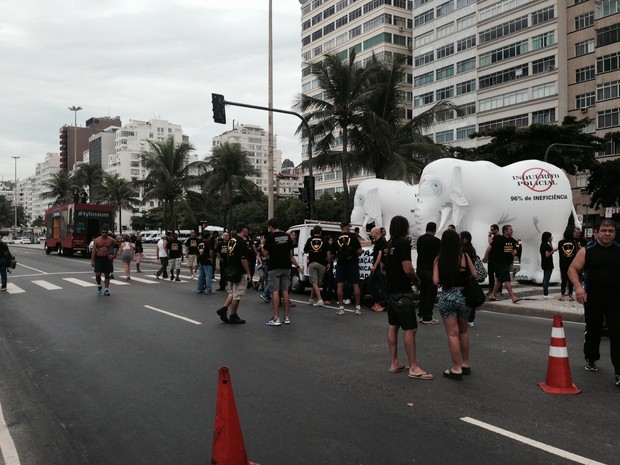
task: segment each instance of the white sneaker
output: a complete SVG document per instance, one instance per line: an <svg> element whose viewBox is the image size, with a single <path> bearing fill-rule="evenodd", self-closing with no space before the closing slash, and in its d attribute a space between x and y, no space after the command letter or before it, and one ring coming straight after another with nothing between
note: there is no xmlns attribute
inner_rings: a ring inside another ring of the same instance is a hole
<svg viewBox="0 0 620 465"><path fill-rule="evenodd" d="M349 299L344 299L343 304L345 305L349 305L351 304L351 300Z"/></svg>
<svg viewBox="0 0 620 465"><path fill-rule="evenodd" d="M281 325L281 321L279 318L275 319L273 317L265 323L266 325L271 326L279 326Z"/></svg>
<svg viewBox="0 0 620 465"><path fill-rule="evenodd" d="M315 299L311 298L308 300L308 304L313 305L315 305L313 304L317 301Z"/></svg>
<svg viewBox="0 0 620 465"><path fill-rule="evenodd" d="M312 305L316 307L322 307L324 306L324 302L323 300L319 300L315 302Z"/></svg>
<svg viewBox="0 0 620 465"><path fill-rule="evenodd" d="M363 313L360 306L358 305L355 310L355 315L363 315Z"/></svg>
<svg viewBox="0 0 620 465"><path fill-rule="evenodd" d="M343 307L342 306L340 307L339 308L336 313L339 315L345 315L346 312L345 311Z"/></svg>

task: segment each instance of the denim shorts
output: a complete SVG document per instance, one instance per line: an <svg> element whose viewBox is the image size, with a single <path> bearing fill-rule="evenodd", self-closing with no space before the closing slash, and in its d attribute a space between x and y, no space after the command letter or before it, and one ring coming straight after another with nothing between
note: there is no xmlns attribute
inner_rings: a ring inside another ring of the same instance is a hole
<svg viewBox="0 0 620 465"><path fill-rule="evenodd" d="M283 291L288 291L290 286L290 269L277 269L273 270L268 270L268 283L270 292Z"/></svg>
<svg viewBox="0 0 620 465"><path fill-rule="evenodd" d="M462 289L458 288L452 288L442 292L439 298L438 305L438 309L440 314L443 318L447 318L457 316L458 318L467 319L472 309L466 304L466 299Z"/></svg>

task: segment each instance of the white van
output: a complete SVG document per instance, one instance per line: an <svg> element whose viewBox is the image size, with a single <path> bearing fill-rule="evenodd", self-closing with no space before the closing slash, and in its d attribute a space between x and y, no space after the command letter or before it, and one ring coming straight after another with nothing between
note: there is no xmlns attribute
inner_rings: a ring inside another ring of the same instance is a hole
<svg viewBox="0 0 620 465"><path fill-rule="evenodd" d="M144 231L141 233L142 237L142 242L145 243L157 243L161 237L163 233L163 232L155 230L147 230L149 231Z"/></svg>

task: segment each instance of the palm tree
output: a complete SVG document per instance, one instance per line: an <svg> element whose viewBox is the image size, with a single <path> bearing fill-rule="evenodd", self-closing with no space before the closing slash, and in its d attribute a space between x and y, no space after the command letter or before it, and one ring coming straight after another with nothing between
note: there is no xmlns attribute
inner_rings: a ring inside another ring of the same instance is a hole
<svg viewBox="0 0 620 465"><path fill-rule="evenodd" d="M72 174L66 171L59 171L51 176L51 178L43 182L44 187L48 188L49 190L40 194L45 198L55 197L54 204L66 203L71 200L73 191L78 187L73 178Z"/></svg>
<svg viewBox="0 0 620 465"><path fill-rule="evenodd" d="M214 193L219 192L221 196L221 200L224 211L224 225L226 226L230 216L234 199L236 195L252 196L256 193L257 187L254 183L247 179L248 176L255 176L259 173L253 166L249 160L246 153L239 144L226 142L221 145L216 146L213 150L211 156L205 162L205 166L207 170L206 178L203 184L203 189L208 195Z"/></svg>
<svg viewBox="0 0 620 465"><path fill-rule="evenodd" d="M323 91L322 98L301 94L296 106L303 112L310 125L311 135L304 134L304 138L311 137L319 154L316 160L316 167L339 165L342 171L344 214L348 214L348 178L351 173L351 165L347 155L349 150L349 133L352 127L359 123L367 104L376 89L371 84L370 78L375 71L374 66L361 67L355 64L355 52L351 51L348 61L343 61L338 55L326 54L322 63L313 68L313 74L316 78L320 87ZM342 146L341 150L333 150L338 146ZM300 125L298 132L302 129Z"/></svg>
<svg viewBox="0 0 620 465"><path fill-rule="evenodd" d="M103 178L103 171L101 166L93 164L80 164L74 174L74 181L81 187L87 187L91 202L94 204L98 197L98 192L102 186Z"/></svg>
<svg viewBox="0 0 620 465"><path fill-rule="evenodd" d="M136 192L133 188L133 182L124 179L117 173L112 174L104 173L103 180L103 185L106 195L106 200L118 211L119 221L119 233L122 233L122 209L133 209L133 205L138 204L140 200L136 196Z"/></svg>
<svg viewBox="0 0 620 465"><path fill-rule="evenodd" d="M374 71L370 77L370 84L374 91L364 110L364 117L359 119L359 124L351 129L352 166L358 169L364 168L374 173L377 178L410 181L415 176L419 176L423 168L428 161L447 154L444 146L437 144L423 132L439 120L460 112L456 106L447 101L442 101L411 120L406 120L403 108L405 102L403 78L406 74L404 68L406 58L397 59L392 61L379 61L374 56L370 63Z"/></svg>
<svg viewBox="0 0 620 465"><path fill-rule="evenodd" d="M144 188L144 200L155 199L164 203L164 224L174 230L178 230L175 206L175 201L186 203L185 194L187 189L199 185L201 179L196 175L202 163L198 162L189 163L189 155L195 148L187 142L176 144L172 136L163 141L148 141L151 150L142 154L144 165L149 172L145 180L136 181L137 186ZM168 208L170 212L169 221L166 220Z"/></svg>

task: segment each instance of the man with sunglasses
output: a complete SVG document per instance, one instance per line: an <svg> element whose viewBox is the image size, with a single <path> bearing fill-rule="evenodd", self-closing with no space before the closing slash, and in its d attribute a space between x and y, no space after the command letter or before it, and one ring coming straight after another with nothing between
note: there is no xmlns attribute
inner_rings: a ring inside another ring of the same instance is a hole
<svg viewBox="0 0 620 465"><path fill-rule="evenodd" d="M110 294L109 289L110 275L113 271L113 261L115 253L114 253L116 246L116 240L108 236L108 230L104 227L101 231L101 235L94 240L91 257L91 266L94 267L95 274L97 285L97 294L99 295L103 294L109 296ZM102 272L105 277L104 285L105 287L102 291L101 276Z"/></svg>

